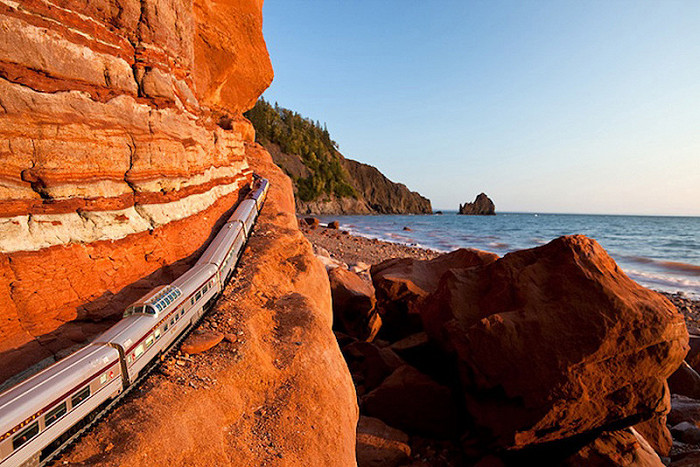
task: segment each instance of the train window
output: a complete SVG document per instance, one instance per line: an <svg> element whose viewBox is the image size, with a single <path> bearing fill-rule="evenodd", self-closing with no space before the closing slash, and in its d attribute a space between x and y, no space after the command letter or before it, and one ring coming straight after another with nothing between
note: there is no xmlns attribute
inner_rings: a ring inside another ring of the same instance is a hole
<svg viewBox="0 0 700 467"><path fill-rule="evenodd" d="M146 348L151 348L149 347L153 345L154 339L153 334L146 339Z"/></svg>
<svg viewBox="0 0 700 467"><path fill-rule="evenodd" d="M152 306L147 306L146 308L145 306L146 313L154 315L157 313L154 307Z"/></svg>
<svg viewBox="0 0 700 467"><path fill-rule="evenodd" d="M45 415L45 426L48 427L61 417L66 414L67 410L67 406L65 401L64 401Z"/></svg>
<svg viewBox="0 0 700 467"><path fill-rule="evenodd" d="M199 291L198 291L195 296L195 300L197 301L200 300L202 293Z"/></svg>
<svg viewBox="0 0 700 467"><path fill-rule="evenodd" d="M156 329L155 334L154 332L155 338L155 339L159 339L161 335L161 333L160 329ZM167 329L167 325L166 323L166 327Z"/></svg>
<svg viewBox="0 0 700 467"><path fill-rule="evenodd" d="M72 396L71 401L73 409L74 408L80 404L88 398L90 394L90 386L86 386L86 387L80 390L79 392Z"/></svg>
<svg viewBox="0 0 700 467"><path fill-rule="evenodd" d="M195 299L193 296L190 301L191 305L194 305L195 303Z"/></svg>
<svg viewBox="0 0 700 467"><path fill-rule="evenodd" d="M164 299L167 307L167 305L170 305L171 301L170 297L168 296L167 295Z"/></svg>
<svg viewBox="0 0 700 467"><path fill-rule="evenodd" d="M164 332L168 332L167 331L169 327L168 323L166 322L164 326Z"/></svg>
<svg viewBox="0 0 700 467"><path fill-rule="evenodd" d="M144 353L144 349L143 344L141 344L135 349L134 356L136 358L137 358Z"/></svg>
<svg viewBox="0 0 700 467"><path fill-rule="evenodd" d="M13 449L16 450L18 449L28 441L38 434L39 430L38 422L34 422L27 428L13 437Z"/></svg>

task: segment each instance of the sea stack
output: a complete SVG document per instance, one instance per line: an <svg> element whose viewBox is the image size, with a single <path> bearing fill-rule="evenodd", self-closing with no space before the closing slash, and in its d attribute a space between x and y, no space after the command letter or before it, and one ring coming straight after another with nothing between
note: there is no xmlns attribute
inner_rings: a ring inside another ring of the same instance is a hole
<svg viewBox="0 0 700 467"><path fill-rule="evenodd" d="M495 215L495 206L492 200L484 193L480 193L473 203L466 203L463 205L460 204L458 214L469 215Z"/></svg>

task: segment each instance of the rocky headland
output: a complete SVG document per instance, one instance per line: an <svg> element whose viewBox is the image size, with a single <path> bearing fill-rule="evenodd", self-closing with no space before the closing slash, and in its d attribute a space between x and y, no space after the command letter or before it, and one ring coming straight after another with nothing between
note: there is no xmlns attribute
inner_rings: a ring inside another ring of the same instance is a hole
<svg viewBox="0 0 700 467"><path fill-rule="evenodd" d="M293 179L297 211L301 214L331 215L336 214L428 214L432 213L430 200L410 190L403 184L391 181L376 168L344 157L338 150L327 129L323 126L288 109L271 105L262 99L246 115L256 127L256 140L272 154L274 161Z"/></svg>
<svg viewBox="0 0 700 467"><path fill-rule="evenodd" d="M348 235L341 230L317 228L304 230L328 270L347 268L343 275L330 271L333 296L348 297L348 290L370 298L334 301L336 335L356 384L361 417L358 429L358 462L362 465L693 465L700 456L700 438L694 438L700 424L700 378L695 369L700 340L691 335L689 353L687 328L696 329L700 303L676 294L666 297L631 282L596 242L583 236L563 237L541 247L499 256L474 250L460 250L445 254ZM371 285L370 290L355 285L352 273Z"/></svg>
<svg viewBox="0 0 700 467"><path fill-rule="evenodd" d="M471 203L460 204L458 211L458 214L465 215L495 215L495 205L491 199L484 193L480 193L475 199L475 201Z"/></svg>

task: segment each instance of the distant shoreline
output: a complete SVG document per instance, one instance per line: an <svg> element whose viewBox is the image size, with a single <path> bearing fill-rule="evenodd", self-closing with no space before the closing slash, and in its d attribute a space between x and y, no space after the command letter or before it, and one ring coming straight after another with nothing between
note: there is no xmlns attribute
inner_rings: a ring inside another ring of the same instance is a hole
<svg viewBox="0 0 700 467"><path fill-rule="evenodd" d="M592 213L573 213L543 212L497 211L495 216L502 215L522 215L545 216L553 215L564 216L585 216L608 217L630 217L653 218L681 218L679 219L695 218L700 219L700 215L683 215L661 214L614 214ZM435 209L433 213L429 214L425 213L392 213L388 214L372 212L373 213L339 214L307 214L297 213L297 217L306 217L359 216L380 216L384 215L391 216L424 216L428 217L444 215L457 215L458 210L454 209ZM463 216L466 217L480 217L491 218L494 216ZM438 210L443 214L437 214Z"/></svg>

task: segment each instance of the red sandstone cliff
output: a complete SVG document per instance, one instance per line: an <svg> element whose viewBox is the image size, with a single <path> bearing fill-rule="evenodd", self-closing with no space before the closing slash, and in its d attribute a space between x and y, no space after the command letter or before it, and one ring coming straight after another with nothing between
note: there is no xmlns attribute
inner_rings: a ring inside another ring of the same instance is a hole
<svg viewBox="0 0 700 467"><path fill-rule="evenodd" d="M254 142L253 126L241 116L271 82L272 71L262 34L262 0L116 0L74 1L25 0L0 2L0 313L0 382L40 361L47 363L111 325L127 304L157 284L167 282L186 269L233 207L254 169L272 180L272 187L237 280L231 283L206 325L228 333L227 342L197 358L184 361L185 368L170 360L127 401L63 458L68 462L115 465L165 464L172 465L353 465L357 403L350 376L331 330L332 316L328 278L296 226L291 183Z"/></svg>
<svg viewBox="0 0 700 467"><path fill-rule="evenodd" d="M233 204L251 175L243 144L254 139L252 127L240 117L272 80L272 71L262 34L261 0L206 1L115 0L77 1L26 0L19 2L0 1L0 331L0 381L72 344L79 344L111 324L125 306L145 290L182 270L212 232L212 227Z"/></svg>

